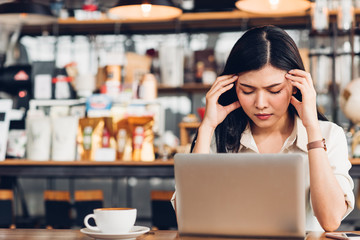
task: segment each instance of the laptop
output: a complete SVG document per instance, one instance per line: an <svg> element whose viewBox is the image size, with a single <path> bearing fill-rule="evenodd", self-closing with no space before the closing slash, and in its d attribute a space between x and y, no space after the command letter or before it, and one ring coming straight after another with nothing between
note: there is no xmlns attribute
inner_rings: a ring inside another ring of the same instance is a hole
<svg viewBox="0 0 360 240"><path fill-rule="evenodd" d="M305 238L305 171L304 158L299 154L250 154L246 153L236 154L221 154L175 154L174 163L176 190L176 208L179 234L184 236L195 235L237 237L266 237Z"/></svg>

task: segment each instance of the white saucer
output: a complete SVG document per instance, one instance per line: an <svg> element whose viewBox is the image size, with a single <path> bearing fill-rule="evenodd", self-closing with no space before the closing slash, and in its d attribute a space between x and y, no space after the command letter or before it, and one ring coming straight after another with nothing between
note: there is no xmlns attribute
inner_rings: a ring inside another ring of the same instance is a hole
<svg viewBox="0 0 360 240"><path fill-rule="evenodd" d="M91 229L86 228L82 228L80 231L90 237L98 239L134 239L139 236L151 230L147 227L141 226L134 226L129 233L117 234L103 233L99 231L89 230Z"/></svg>

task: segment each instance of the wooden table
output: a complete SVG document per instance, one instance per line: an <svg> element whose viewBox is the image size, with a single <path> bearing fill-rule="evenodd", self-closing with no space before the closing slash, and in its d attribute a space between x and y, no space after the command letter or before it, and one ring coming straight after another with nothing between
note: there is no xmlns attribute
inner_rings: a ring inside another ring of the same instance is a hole
<svg viewBox="0 0 360 240"><path fill-rule="evenodd" d="M51 240L91 240L93 239L81 233L80 230L61 230L33 229L0 229L0 239L23 240ZM218 240L225 239L223 240L235 239L233 238L211 238L199 237L179 236L177 231L151 231L148 233L138 237L137 240ZM306 240L329 240L329 238L326 238L322 232L312 232L307 235ZM246 240L245 238L241 238L241 240ZM273 240L276 238L272 238ZM281 239L284 240L284 238Z"/></svg>

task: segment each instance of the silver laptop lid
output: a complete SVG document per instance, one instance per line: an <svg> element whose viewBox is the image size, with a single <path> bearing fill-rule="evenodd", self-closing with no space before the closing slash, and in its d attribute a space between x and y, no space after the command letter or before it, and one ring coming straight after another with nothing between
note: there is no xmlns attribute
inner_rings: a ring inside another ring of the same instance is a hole
<svg viewBox="0 0 360 240"><path fill-rule="evenodd" d="M305 185L304 158L298 154L227 154L175 154L176 207L179 233L184 234L227 236L258 236L281 237L305 237Z"/></svg>

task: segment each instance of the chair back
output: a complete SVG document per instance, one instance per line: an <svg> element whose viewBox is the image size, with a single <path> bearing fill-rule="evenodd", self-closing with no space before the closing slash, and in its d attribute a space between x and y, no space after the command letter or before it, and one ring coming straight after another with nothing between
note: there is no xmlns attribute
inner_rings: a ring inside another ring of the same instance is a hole
<svg viewBox="0 0 360 240"><path fill-rule="evenodd" d="M174 210L170 201L174 191L152 191L151 194L151 202L152 218L151 216L152 221L152 225L154 229L164 230L173 229L177 229L177 224L176 215Z"/></svg>
<svg viewBox="0 0 360 240"><path fill-rule="evenodd" d="M15 228L14 206L13 201L14 201L14 197L13 190L4 189L0 189L0 213L1 211L0 218L0 227L3 228Z"/></svg>
<svg viewBox="0 0 360 240"><path fill-rule="evenodd" d="M75 201L74 206L76 211L76 215L75 224L78 226L84 227L84 225L83 221L86 215L87 215L94 212L92 211L97 208L102 208L103 206L103 202L104 198L102 190L77 190L74 194L74 199ZM93 219L89 220L90 225L94 225L95 223Z"/></svg>
<svg viewBox="0 0 360 240"><path fill-rule="evenodd" d="M47 190L44 192L45 214L45 220L47 228L70 228L72 224L71 219L71 212L70 193L67 191L63 191Z"/></svg>

